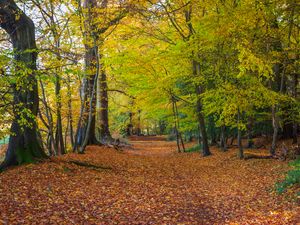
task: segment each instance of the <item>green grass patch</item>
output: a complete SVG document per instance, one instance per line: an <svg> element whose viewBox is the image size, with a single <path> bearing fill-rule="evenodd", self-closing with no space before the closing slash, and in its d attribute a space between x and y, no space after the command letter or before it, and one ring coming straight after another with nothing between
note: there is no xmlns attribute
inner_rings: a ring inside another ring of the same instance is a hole
<svg viewBox="0 0 300 225"><path fill-rule="evenodd" d="M166 139L166 141L175 141L176 140L176 136L174 135L168 135Z"/></svg>
<svg viewBox="0 0 300 225"><path fill-rule="evenodd" d="M186 148L186 152L201 152L202 148L202 146L198 144L196 145L191 147L187 149Z"/></svg>
<svg viewBox="0 0 300 225"><path fill-rule="evenodd" d="M276 187L277 192L281 194L282 193L286 192L288 189L296 185L300 185L300 159L298 159L294 161L289 164L294 168L292 170L288 171L288 172L284 181L276 183L275 187ZM298 192L297 195L300 196L300 192Z"/></svg>

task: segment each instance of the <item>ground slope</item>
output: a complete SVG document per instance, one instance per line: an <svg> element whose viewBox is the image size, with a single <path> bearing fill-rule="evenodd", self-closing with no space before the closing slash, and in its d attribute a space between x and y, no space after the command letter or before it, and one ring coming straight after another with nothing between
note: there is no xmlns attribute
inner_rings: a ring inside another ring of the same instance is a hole
<svg viewBox="0 0 300 225"><path fill-rule="evenodd" d="M284 172L288 170L288 164L277 160L263 159L254 159L245 161L237 160L234 148L225 154L213 148L213 157L202 158L199 153L176 153L176 145L172 142L167 142L160 138L132 138L133 147L121 152L106 148L94 146L89 146L85 155L70 154L63 157L55 158L43 163L12 168L0 175L0 224L152 224L297 224L299 211L298 204L284 195L279 196L273 192L274 182L284 177Z"/></svg>

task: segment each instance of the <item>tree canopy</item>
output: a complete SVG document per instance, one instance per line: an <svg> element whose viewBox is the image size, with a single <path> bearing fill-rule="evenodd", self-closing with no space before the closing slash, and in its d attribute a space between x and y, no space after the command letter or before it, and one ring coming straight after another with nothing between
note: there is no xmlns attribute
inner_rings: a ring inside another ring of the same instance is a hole
<svg viewBox="0 0 300 225"><path fill-rule="evenodd" d="M198 139L204 156L210 155L209 145L222 143L221 139L237 136L239 140L247 136L250 143L253 136L266 135L272 137L271 154L275 155L278 137L292 138L296 144L299 120L299 4L293 0L278 1L256 0L185 1L181 0L167 1L107 1L87 0L83 1L63 0L35 0L14 2L9 0L1 2L1 50L0 54L1 90L1 138L17 135L9 127L10 121L16 121L23 128L17 133L22 133L24 129L37 124L37 135L43 142L47 155L61 155L69 151L84 152L85 147L90 144L114 145L119 137L135 134L164 134L175 135L177 139ZM37 112L30 108L16 109L19 103L12 95L25 86L32 90L29 84L33 73L36 84L39 102L33 102L35 108L39 105ZM35 24L35 30L33 38L37 46L19 48L26 38L15 39L7 27L21 23L23 16L30 20L28 24ZM37 57L35 67L23 63L18 57L20 51L28 52ZM15 7L19 13L7 14L6 8Z"/></svg>

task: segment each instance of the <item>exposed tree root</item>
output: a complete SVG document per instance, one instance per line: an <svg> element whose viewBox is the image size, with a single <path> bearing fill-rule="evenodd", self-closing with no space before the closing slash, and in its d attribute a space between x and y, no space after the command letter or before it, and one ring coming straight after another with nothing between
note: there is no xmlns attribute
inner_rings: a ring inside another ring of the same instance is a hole
<svg viewBox="0 0 300 225"><path fill-rule="evenodd" d="M112 170L112 167L106 166L100 166L92 164L88 162L73 160L69 161L63 161L65 162L73 164L80 166L86 167L89 168L96 170Z"/></svg>
<svg viewBox="0 0 300 225"><path fill-rule="evenodd" d="M246 160L251 159L274 159L274 156L270 155L262 155L250 154L246 154L244 159Z"/></svg>
<svg viewBox="0 0 300 225"><path fill-rule="evenodd" d="M101 145L111 148L113 148L118 151L123 151L123 148L128 147L132 146L131 145L127 143L123 142L118 139L116 139L109 137L111 138L105 138L101 140Z"/></svg>

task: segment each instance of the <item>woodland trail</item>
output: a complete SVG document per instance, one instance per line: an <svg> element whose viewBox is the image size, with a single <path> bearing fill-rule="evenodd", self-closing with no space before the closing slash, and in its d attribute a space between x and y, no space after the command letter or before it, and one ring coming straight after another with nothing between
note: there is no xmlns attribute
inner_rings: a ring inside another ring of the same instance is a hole
<svg viewBox="0 0 300 225"><path fill-rule="evenodd" d="M85 155L74 154L58 157L42 163L11 168L0 175L0 224L171 224L296 224L300 221L297 217L299 210L297 202L290 199L285 195L278 195L273 191L274 181L283 178L284 172L288 170L287 163L276 160L257 159L242 161L235 157L236 151L232 149L225 153L212 149L213 155L204 159L197 153L176 153L176 143L167 141L160 137L131 138L132 147L122 152L118 152L112 149L95 146L89 146ZM73 162L80 162L90 166L77 165Z"/></svg>

